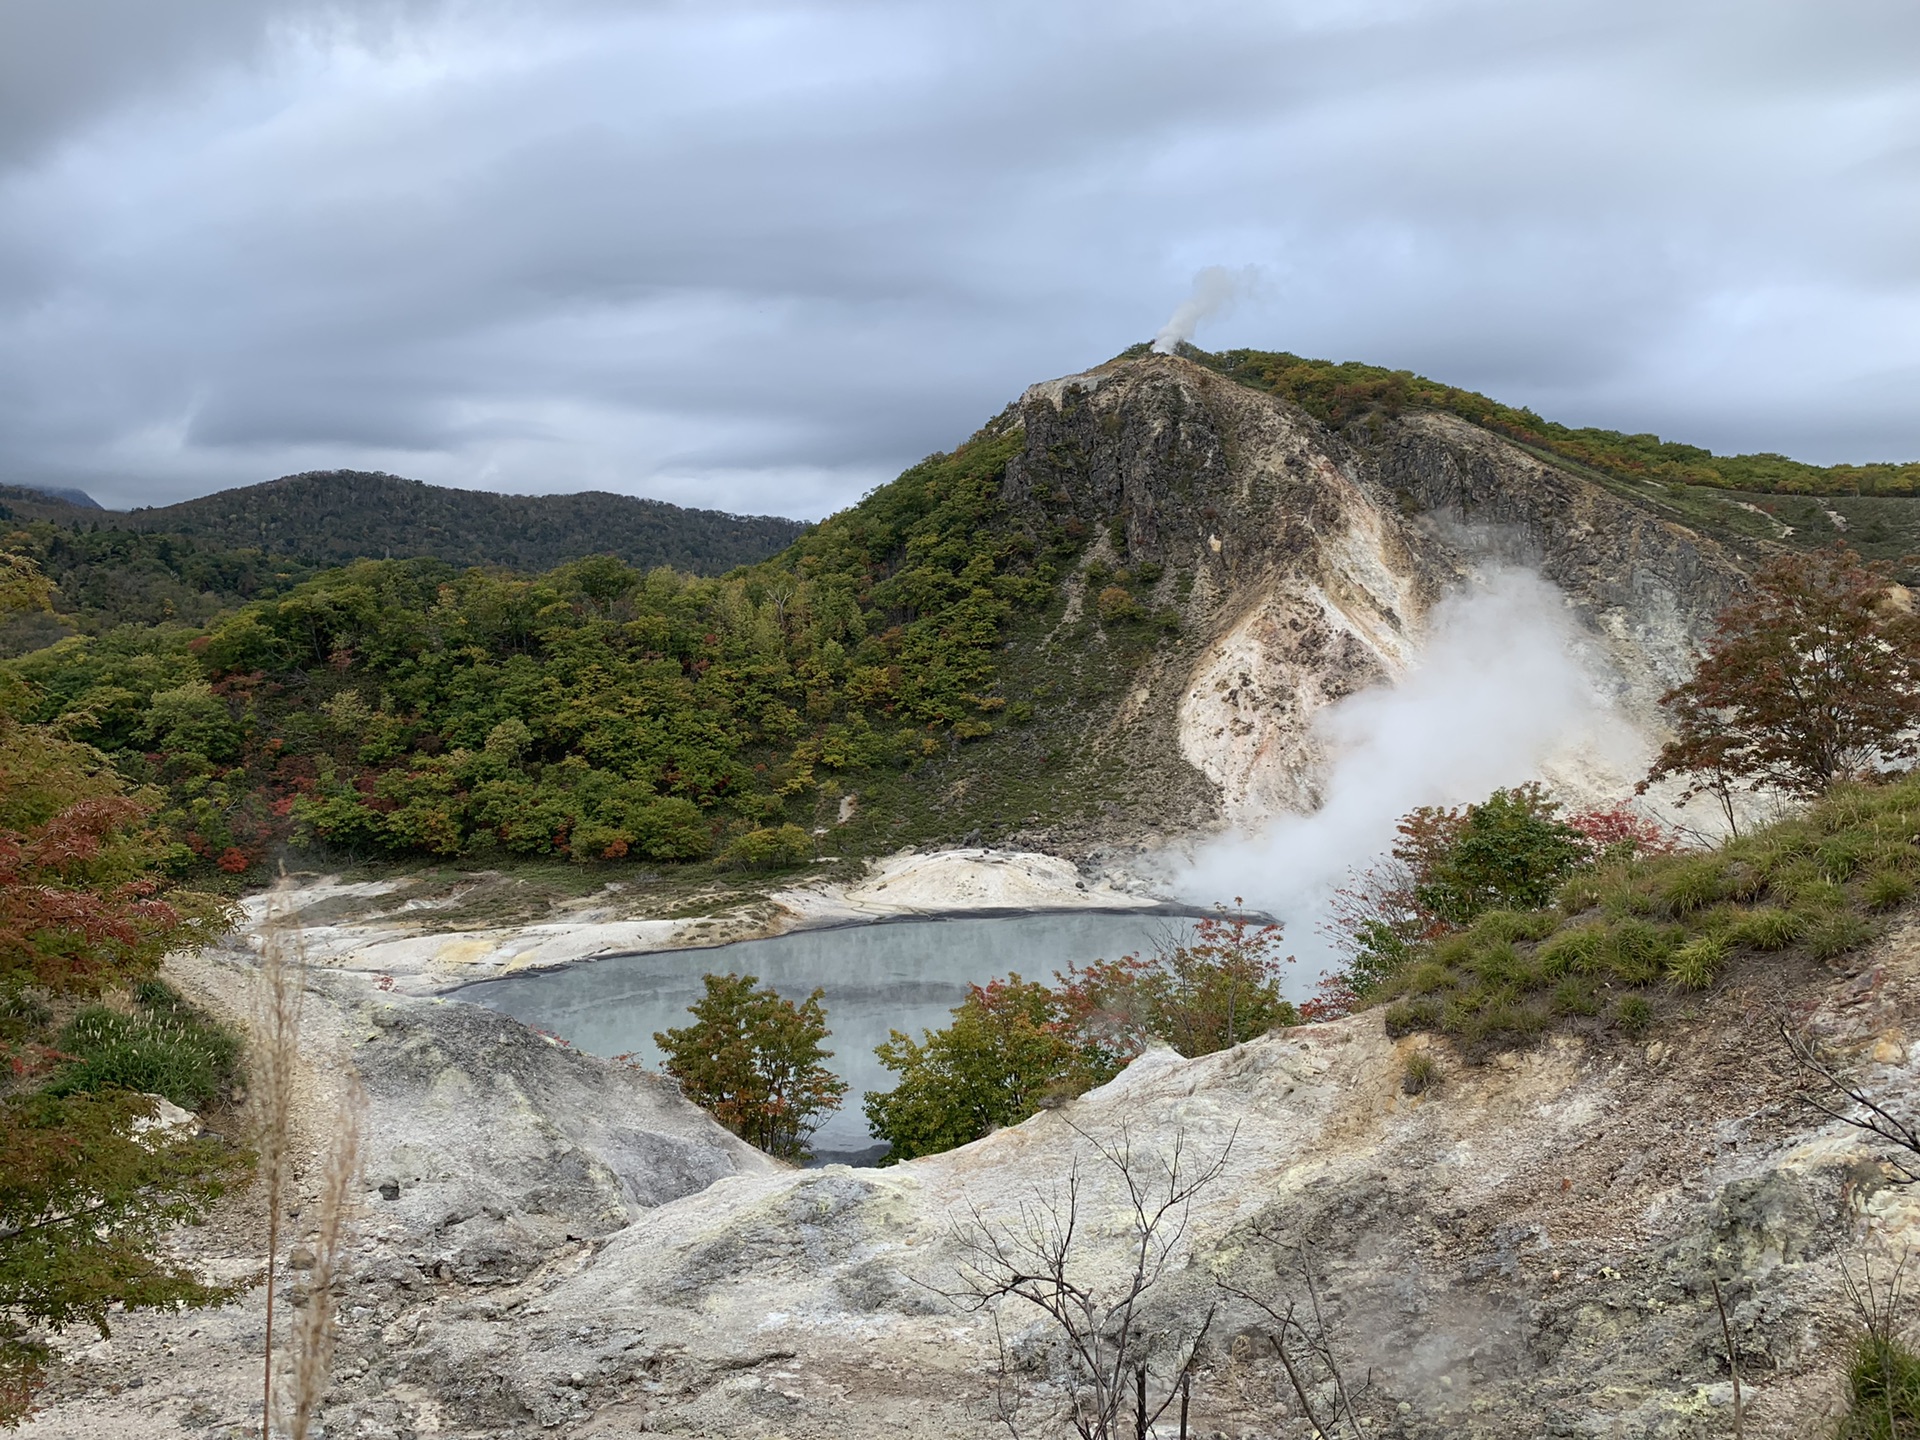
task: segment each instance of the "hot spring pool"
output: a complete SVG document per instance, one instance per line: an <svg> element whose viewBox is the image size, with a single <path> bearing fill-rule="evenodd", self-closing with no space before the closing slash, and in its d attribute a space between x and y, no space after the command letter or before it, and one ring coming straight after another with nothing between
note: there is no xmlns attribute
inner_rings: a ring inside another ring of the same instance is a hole
<svg viewBox="0 0 1920 1440"><path fill-rule="evenodd" d="M710 948L605 957L560 968L476 983L460 990L458 998L490 1006L598 1056L633 1053L654 1067L660 1059L653 1033L690 1023L686 1008L702 994L702 977L709 973L749 973L796 1002L820 987L831 1028L832 1068L850 1084L843 1106L814 1137L815 1155L851 1157L874 1147L860 1104L862 1091L890 1089L893 1078L872 1055L893 1028L912 1033L945 1026L968 985L1015 973L1047 981L1070 965L1153 949L1169 931L1185 928L1187 917L1173 913L1079 912L990 917L904 920L813 930Z"/></svg>

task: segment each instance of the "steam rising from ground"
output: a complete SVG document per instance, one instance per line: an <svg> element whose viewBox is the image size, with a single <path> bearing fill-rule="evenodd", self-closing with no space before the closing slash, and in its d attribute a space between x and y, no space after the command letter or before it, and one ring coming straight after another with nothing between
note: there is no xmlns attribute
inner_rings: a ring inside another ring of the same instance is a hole
<svg viewBox="0 0 1920 1440"><path fill-rule="evenodd" d="M1539 778L1551 757L1572 757L1622 775L1632 774L1642 742L1610 700L1597 657L1568 615L1562 595L1530 571L1499 568L1436 607L1420 662L1395 685L1356 693L1324 711L1316 729L1329 759L1319 809L1308 815L1280 815L1259 834L1218 840L1203 850L1177 882L1181 893L1202 904L1237 895L1286 921L1288 950L1299 958L1305 989L1334 956L1318 932L1332 890L1391 846L1396 818L1416 806L1481 800L1494 788Z"/></svg>
<svg viewBox="0 0 1920 1440"><path fill-rule="evenodd" d="M1157 334L1151 347L1157 353L1174 354L1179 344L1192 342L1199 326L1202 322L1228 312L1239 299L1254 292L1259 278L1257 268L1250 266L1237 271L1220 266L1208 266L1196 273L1190 295L1176 309Z"/></svg>

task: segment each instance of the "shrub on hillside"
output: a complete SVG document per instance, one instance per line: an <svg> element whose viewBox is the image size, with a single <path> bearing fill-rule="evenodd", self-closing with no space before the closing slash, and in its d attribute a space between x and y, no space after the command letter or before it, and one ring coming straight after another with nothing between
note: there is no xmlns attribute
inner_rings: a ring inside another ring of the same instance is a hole
<svg viewBox="0 0 1920 1440"><path fill-rule="evenodd" d="M1562 808L1538 784L1497 790L1484 801L1459 807L1420 807L1400 819L1391 853L1336 893L1327 933L1349 959L1345 982L1357 999L1365 999L1442 937L1491 914L1519 915L1546 905L1569 877L1600 862L1671 852L1672 838L1660 827L1620 806L1562 817Z"/></svg>
<svg viewBox="0 0 1920 1440"><path fill-rule="evenodd" d="M729 863L751 869L781 868L805 863L811 860L814 852L813 841L806 831L797 825L789 823L774 827L753 829L732 842L722 854L722 859Z"/></svg>
<svg viewBox="0 0 1920 1440"><path fill-rule="evenodd" d="M1212 1053L1298 1021L1299 1013L1279 992L1281 929L1223 911L1170 938L1156 953L1072 968L1051 986L1013 976L971 989L949 1025L915 1040L896 1030L875 1053L900 1078L892 1091L867 1093L863 1102L873 1133L891 1144L890 1162L942 1151L1026 1119L1044 1106L1110 1080L1153 1042L1165 1043L1189 1057Z"/></svg>
<svg viewBox="0 0 1920 1440"><path fill-rule="evenodd" d="M919 1042L897 1030L875 1052L884 1066L900 1077L891 1091L866 1093L862 1104L874 1135L890 1144L889 1163L944 1151L1030 1117L1048 1101L1075 1095L1110 1075L1115 1067L1110 1057L1073 1042L1068 1033L1068 1017L1059 997L1044 984L1012 975L984 986L972 986L947 1028L923 1032Z"/></svg>
<svg viewBox="0 0 1920 1440"><path fill-rule="evenodd" d="M1727 841L1711 850L1652 856L1605 864L1563 887L1555 907L1528 912L1488 912L1470 926L1419 943L1403 966L1373 988L1370 998L1388 1003L1387 1024L1394 1033L1434 1028L1471 1043L1508 1043L1554 1024L1603 1019L1632 1035L1650 1026L1662 995L1711 987L1742 952L1778 952L1798 947L1814 959L1831 959L1868 943L1881 931L1885 909L1920 878L1920 774L1910 774L1880 785L1841 785L1802 815ZM1583 982L1579 991L1563 988L1571 976Z"/></svg>
<svg viewBox="0 0 1920 1440"><path fill-rule="evenodd" d="M1293 957L1280 955L1281 927L1225 913L1200 919L1188 932L1171 935L1154 953L1076 967L1059 976L1055 992L1063 1009L1062 1023L1077 1042L1121 1065L1133 1058L1152 1040L1162 1041L1187 1058L1215 1052L1298 1020L1297 1010L1281 995L1280 976Z"/></svg>

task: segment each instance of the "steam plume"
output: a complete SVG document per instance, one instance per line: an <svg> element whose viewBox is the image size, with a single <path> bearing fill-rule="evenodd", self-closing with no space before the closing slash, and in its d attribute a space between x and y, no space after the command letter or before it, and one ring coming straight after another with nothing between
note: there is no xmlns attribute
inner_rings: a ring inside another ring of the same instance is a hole
<svg viewBox="0 0 1920 1440"><path fill-rule="evenodd" d="M1229 311L1239 298L1255 289L1259 273L1252 265L1236 271L1220 266L1207 266L1196 273L1189 297L1181 303L1156 335L1152 347L1155 352L1173 354L1180 343L1191 343L1200 323Z"/></svg>
<svg viewBox="0 0 1920 1440"><path fill-rule="evenodd" d="M1317 732L1331 759L1318 811L1276 818L1261 834L1218 841L1201 852L1177 884L1182 892L1200 904L1235 895L1286 920L1289 947L1300 959L1308 982L1333 956L1317 932L1333 890L1392 844L1396 819L1416 806L1481 800L1494 788L1538 778L1550 757L1572 754L1608 773L1631 774L1643 742L1611 705L1589 646L1566 615L1562 595L1528 570L1498 569L1437 607L1420 663L1395 685L1356 693L1324 711Z"/></svg>

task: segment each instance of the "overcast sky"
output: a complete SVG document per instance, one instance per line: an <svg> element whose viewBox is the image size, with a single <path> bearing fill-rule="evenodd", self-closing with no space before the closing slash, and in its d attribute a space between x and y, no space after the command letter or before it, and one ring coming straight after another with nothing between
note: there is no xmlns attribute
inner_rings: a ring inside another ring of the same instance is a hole
<svg viewBox="0 0 1920 1440"><path fill-rule="evenodd" d="M1920 6L1909 0L1008 0L647 4L634 1L3 0L0 4L0 478L83 486L109 506L154 504L308 468L376 468L447 484L525 491L606 488L700 505L818 517L969 432L1032 381L1086 367L1157 331L1209 265L1241 276L1239 301L1197 333L1206 348L1246 345L1410 367L1562 418L1816 460L1920 457Z"/></svg>

